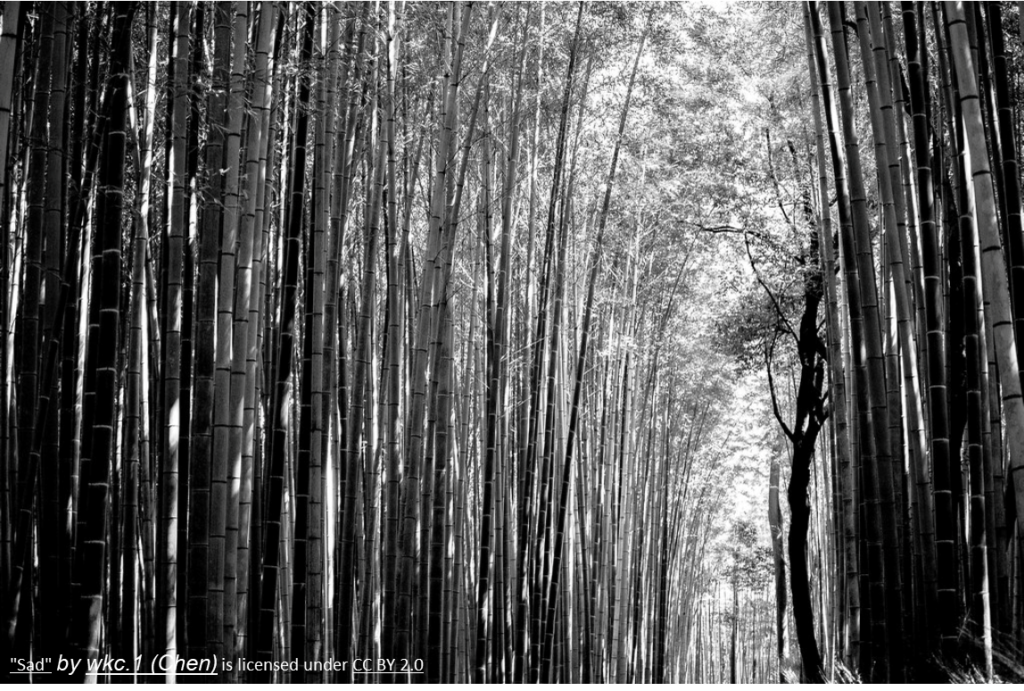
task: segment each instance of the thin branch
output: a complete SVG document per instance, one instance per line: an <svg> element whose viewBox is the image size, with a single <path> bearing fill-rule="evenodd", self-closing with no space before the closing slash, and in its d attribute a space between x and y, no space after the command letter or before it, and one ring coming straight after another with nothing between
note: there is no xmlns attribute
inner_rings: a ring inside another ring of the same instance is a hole
<svg viewBox="0 0 1024 691"><path fill-rule="evenodd" d="M765 133L767 148L767 159L769 176L772 183L776 198L776 202L786 224L795 230L795 225L787 213L783 205L779 182L776 174L772 157L771 144L770 129L766 127Z"/></svg>
<svg viewBox="0 0 1024 691"><path fill-rule="evenodd" d="M747 255L752 269L758 282L765 291L772 303L777 313L779 319L785 327L782 330L792 336L796 342L797 340L796 331L790 323L775 296L761 276L751 252L749 238L748 234L744 233L744 238Z"/></svg>
<svg viewBox="0 0 1024 691"><path fill-rule="evenodd" d="M782 417L777 398L772 371L772 363L775 341L774 337L769 345L765 347L765 362L773 411L774 415L788 438L795 443L796 439L794 434Z"/></svg>
<svg viewBox="0 0 1024 691"><path fill-rule="evenodd" d="M764 233L757 231L748 231L745 227L732 224L708 225L687 221L682 221L683 224L688 225L702 232L706 232L718 234L723 233L744 234L748 232L763 237Z"/></svg>

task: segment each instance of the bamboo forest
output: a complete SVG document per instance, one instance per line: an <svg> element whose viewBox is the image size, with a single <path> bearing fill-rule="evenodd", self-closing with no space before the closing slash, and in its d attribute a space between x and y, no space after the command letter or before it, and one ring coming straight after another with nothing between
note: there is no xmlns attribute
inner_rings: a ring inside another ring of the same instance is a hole
<svg viewBox="0 0 1024 691"><path fill-rule="evenodd" d="M1009 2L519 2L202 0L6 2L0 7L0 676L8 683L779 683L1024 682L1024 189L1024 8Z"/></svg>

